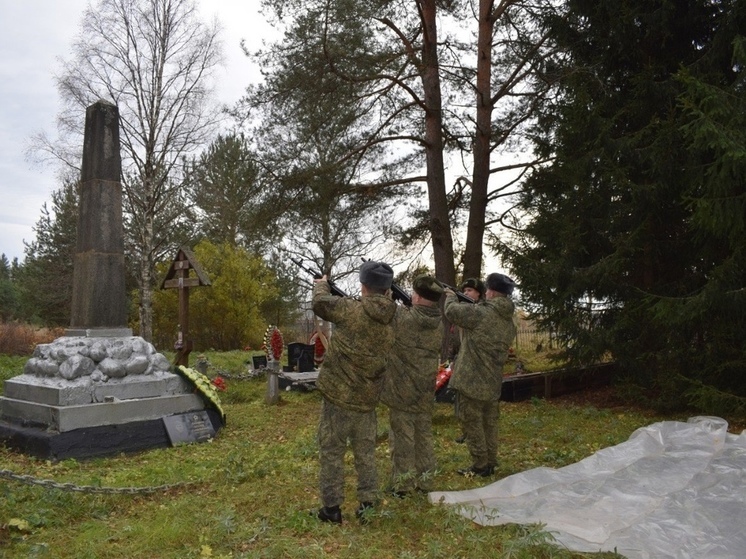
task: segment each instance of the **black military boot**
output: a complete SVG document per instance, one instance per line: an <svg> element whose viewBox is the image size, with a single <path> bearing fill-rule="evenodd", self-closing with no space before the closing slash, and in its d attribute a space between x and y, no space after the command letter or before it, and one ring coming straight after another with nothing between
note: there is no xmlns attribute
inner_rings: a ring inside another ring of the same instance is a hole
<svg viewBox="0 0 746 559"><path fill-rule="evenodd" d="M338 524L342 524L342 515L341 510L339 506L327 507L323 506L318 510L316 515L318 519L324 522L329 522Z"/></svg>

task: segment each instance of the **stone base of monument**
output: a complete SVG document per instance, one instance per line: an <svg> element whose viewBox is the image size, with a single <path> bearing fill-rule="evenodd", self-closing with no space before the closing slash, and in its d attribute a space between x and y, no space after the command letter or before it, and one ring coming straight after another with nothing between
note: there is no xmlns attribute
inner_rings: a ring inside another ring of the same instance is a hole
<svg viewBox="0 0 746 559"><path fill-rule="evenodd" d="M96 426L59 433L50 431L42 427L28 427L0 420L0 437L8 447L28 455L55 461L71 458L84 459L138 452L156 448L167 448L181 443L202 442L213 438L218 428L222 425L219 414L213 410L208 409L199 412L166 417L153 420L132 421L121 424ZM194 416L203 424L174 438L173 431L167 429L167 422L174 420L185 423L184 416ZM210 424L205 426L205 418Z"/></svg>
<svg viewBox="0 0 746 559"><path fill-rule="evenodd" d="M205 402L188 380L167 370L168 361L140 338L106 339L61 338L50 344L38 347L22 374L5 381L4 394L0 399L0 438L8 446L28 454L47 459L85 458L130 452L191 442L200 442L212 438L222 426L221 415L206 407ZM109 377L106 372L118 375L129 368L140 373ZM69 378L48 372L57 367Z"/></svg>

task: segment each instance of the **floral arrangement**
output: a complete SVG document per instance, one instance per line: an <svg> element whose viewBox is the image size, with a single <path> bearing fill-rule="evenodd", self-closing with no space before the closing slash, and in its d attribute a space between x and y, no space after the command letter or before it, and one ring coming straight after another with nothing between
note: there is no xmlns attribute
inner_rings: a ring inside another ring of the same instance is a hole
<svg viewBox="0 0 746 559"><path fill-rule="evenodd" d="M267 329L264 335L264 339L263 348L267 356L268 360L272 360L279 361L282 355L284 346L284 341L281 333L277 327L270 325Z"/></svg>
<svg viewBox="0 0 746 559"><path fill-rule="evenodd" d="M176 371L183 376L193 384L196 392L202 396L206 403L218 411L224 426L226 422L226 415L222 407L220 399L217 392L218 386L205 375L194 369L182 366L177 366ZM219 378L222 382L225 389L225 382L221 377L217 377L215 380Z"/></svg>
<svg viewBox="0 0 746 559"><path fill-rule="evenodd" d="M216 388L217 390L221 391L225 391L227 390L227 386L224 378L220 376L215 377L217 378L212 379L212 383Z"/></svg>

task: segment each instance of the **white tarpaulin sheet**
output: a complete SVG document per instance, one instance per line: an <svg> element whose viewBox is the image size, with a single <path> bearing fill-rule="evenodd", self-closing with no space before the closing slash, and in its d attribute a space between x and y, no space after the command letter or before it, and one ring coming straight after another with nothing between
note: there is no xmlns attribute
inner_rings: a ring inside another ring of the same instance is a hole
<svg viewBox="0 0 746 559"><path fill-rule="evenodd" d="M636 430L626 442L600 451L577 463L558 469L538 468L513 475L481 488L463 491L429 493L430 502L460 506L461 514L483 525L542 523L564 547L578 551L616 551L631 559L746 559L746 430L740 435L727 434L727 421L713 417L695 417L686 422L665 421Z"/></svg>

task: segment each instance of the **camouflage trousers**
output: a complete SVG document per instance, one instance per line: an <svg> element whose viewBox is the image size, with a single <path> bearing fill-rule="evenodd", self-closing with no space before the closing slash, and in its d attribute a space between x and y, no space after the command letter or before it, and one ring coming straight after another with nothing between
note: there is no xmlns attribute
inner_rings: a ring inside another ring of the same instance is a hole
<svg viewBox="0 0 746 559"><path fill-rule="evenodd" d="M352 449L357 479L357 497L360 502L371 502L375 500L378 487L375 454L377 427L376 411L360 412L343 409L324 398L322 404L318 435L320 466L320 492L322 504L326 507L340 506L344 500L344 460L349 442Z"/></svg>
<svg viewBox="0 0 746 559"><path fill-rule="evenodd" d="M432 429L432 416L431 412L419 413L413 413L391 408L389 414L390 426L389 438L391 446L392 466L391 482L393 490L400 491L411 491L418 488L428 492L432 487L432 478L436 465Z"/></svg>
<svg viewBox="0 0 746 559"><path fill-rule="evenodd" d="M472 465L478 468L483 468L489 465L497 465L499 403L498 399L485 401L472 399L457 392L456 399L456 417L466 438L466 444L472 459Z"/></svg>

